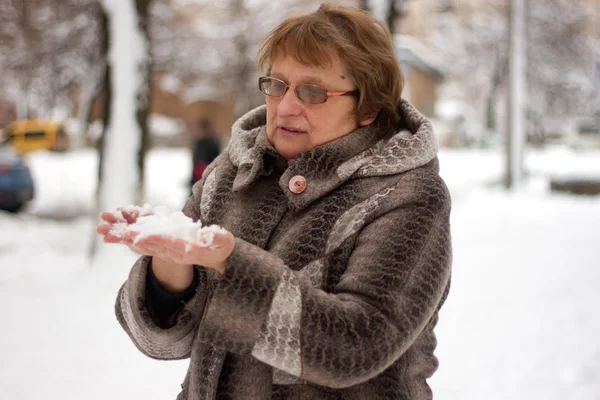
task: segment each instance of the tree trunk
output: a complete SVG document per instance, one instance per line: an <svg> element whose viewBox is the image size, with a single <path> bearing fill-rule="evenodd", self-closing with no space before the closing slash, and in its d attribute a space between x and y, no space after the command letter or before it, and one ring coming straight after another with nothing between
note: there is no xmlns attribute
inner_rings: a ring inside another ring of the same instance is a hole
<svg viewBox="0 0 600 400"><path fill-rule="evenodd" d="M103 65L101 72L101 77L93 76L89 78L90 80L83 83L81 88L81 92L79 98L77 114L78 130L74 136L73 148L81 148L85 146L86 142L86 135L91 115L94 102L98 95L100 90L104 88L106 65Z"/></svg>
<svg viewBox="0 0 600 400"><path fill-rule="evenodd" d="M136 0L136 5L140 30L144 37L144 40L147 45L145 57L143 61L144 65L140 67L141 81L144 86L139 88L138 97L138 103L136 115L136 119L141 133L141 140L140 147L137 154L137 163L139 171L139 181L140 185L138 195L137 203L141 203L144 199L146 170L145 165L146 154L150 148L150 134L148 126L148 117L150 112L151 96L151 91L150 74L152 69L150 52L151 44L148 26L149 16L149 10L152 0Z"/></svg>
<svg viewBox="0 0 600 400"><path fill-rule="evenodd" d="M494 132L497 130L496 111L497 96L499 87L502 80L502 75L504 70L503 65L499 60L500 59L499 52L497 52L495 57L496 61L494 64L491 82L491 86L488 98L487 104L486 115L487 124L488 131L492 131Z"/></svg>
<svg viewBox="0 0 600 400"><path fill-rule="evenodd" d="M107 61L102 84L102 101L102 131L96 144L98 153L98 167L97 171L98 185L96 193L97 197L96 202L97 206L101 205L99 197L103 179L103 162L105 147L105 138L107 131L107 129L110 124L112 101L111 65ZM108 53L110 45L110 39L108 24L108 16L105 10L103 8L100 14L102 34L102 51L108 58Z"/></svg>
<svg viewBox="0 0 600 400"><path fill-rule="evenodd" d="M398 10L396 6L396 0L389 0L389 6L387 18L386 22L391 33L393 36L395 29L395 23L396 19L398 16Z"/></svg>
<svg viewBox="0 0 600 400"><path fill-rule="evenodd" d="M108 27L108 17L104 9L100 4L96 4L91 14L100 22L99 43L99 49L97 57L93 59L96 62L91 62L92 66L90 73L82 86L79 102L78 113L78 117L79 131L76 136L76 144L83 148L87 143L86 136L92 112L94 101L103 93L105 93L104 101L109 97L109 91L110 85L108 71L108 49L109 44ZM109 121L107 112L110 108L109 105L104 108L103 123L103 131Z"/></svg>
<svg viewBox="0 0 600 400"><path fill-rule="evenodd" d="M21 119L25 119L28 117L29 105L28 107L29 99L29 94L28 85L25 81L26 79L24 75L20 76L19 83L19 91L16 108L16 117L19 121Z"/></svg>
<svg viewBox="0 0 600 400"><path fill-rule="evenodd" d="M388 27L392 35L394 34L395 19L399 16L398 8L396 5L396 0L388 0L387 8L387 12L385 16L381 15L377 17L382 18ZM368 0L359 0L359 7L364 10L370 11L377 12L377 6L373 9L369 8Z"/></svg>
<svg viewBox="0 0 600 400"><path fill-rule="evenodd" d="M107 61L104 72L104 76L102 80L100 92L103 100L102 107L102 130L98 139L95 144L98 156L97 175L97 184L95 198L94 216L98 216L102 210L100 198L103 179L103 163L105 148L105 136L110 122L112 98L111 67ZM98 17L100 20L102 44L102 53L107 60L110 41L110 37L108 27L108 16L104 8L101 8ZM98 235L93 226L92 237L89 256L93 258L96 254L99 243Z"/></svg>

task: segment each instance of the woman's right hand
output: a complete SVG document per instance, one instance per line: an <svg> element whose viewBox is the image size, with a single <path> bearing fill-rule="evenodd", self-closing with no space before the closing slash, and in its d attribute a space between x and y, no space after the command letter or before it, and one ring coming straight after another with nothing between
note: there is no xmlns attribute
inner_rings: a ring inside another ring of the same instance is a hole
<svg viewBox="0 0 600 400"><path fill-rule="evenodd" d="M136 223L138 218L142 216L152 215L152 212L142 212L137 209L125 211L120 207L116 212L112 213L108 212L102 212L100 216L103 222L97 226L96 231L103 236L104 243L109 243L124 244L137 254L153 257L152 268L155 276L158 281L166 290L174 293L183 291L189 287L193 279L193 269L192 265L186 264L182 265L174 262L165 256L165 248L161 246L155 246L151 243L144 243L140 246L135 244L136 233L131 231L121 235L116 235L113 229L116 224L124 224L131 225Z"/></svg>

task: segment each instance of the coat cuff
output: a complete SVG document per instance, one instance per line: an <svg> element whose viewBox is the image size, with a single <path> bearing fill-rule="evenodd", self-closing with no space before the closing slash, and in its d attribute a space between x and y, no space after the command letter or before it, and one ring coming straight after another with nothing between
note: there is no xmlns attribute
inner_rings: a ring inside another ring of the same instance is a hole
<svg viewBox="0 0 600 400"><path fill-rule="evenodd" d="M225 350L239 354L250 354L261 332L262 327L267 317L279 283L286 268L280 258L241 239L236 238L234 250L228 260L223 274L208 305L206 313L201 323L200 330L201 338L215 346Z"/></svg>
<svg viewBox="0 0 600 400"><path fill-rule="evenodd" d="M205 307L207 295L205 274L200 274L197 286L194 294L173 319L173 326L165 329L161 326L152 307L148 302L147 283L147 273L152 257L141 256L131 270L129 277L119 292L115 306L117 318L137 346L146 354L155 358L177 358L184 357L189 351L189 347L199 320Z"/></svg>

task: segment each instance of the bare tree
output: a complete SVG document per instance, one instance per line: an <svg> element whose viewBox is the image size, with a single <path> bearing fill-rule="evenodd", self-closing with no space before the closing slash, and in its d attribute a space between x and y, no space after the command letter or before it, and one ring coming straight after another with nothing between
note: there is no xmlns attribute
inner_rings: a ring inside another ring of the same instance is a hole
<svg viewBox="0 0 600 400"><path fill-rule="evenodd" d="M287 15L316 9L321 2L317 0L282 0L275 2L268 0L224 0L220 2L200 0L182 5L175 4L172 0L157 0L151 11L151 33L154 70L169 77L167 87L188 102L203 100L228 100L236 96L236 115L240 115L249 109L261 104L262 98L256 87L257 72L255 65L255 56L260 42L268 32Z"/></svg>
<svg viewBox="0 0 600 400"><path fill-rule="evenodd" d="M391 33L395 33L395 24L397 20L400 15L400 7L398 3L402 1L403 0L390 0L388 6L388 10L386 22L389 29Z"/></svg>
<svg viewBox="0 0 600 400"><path fill-rule="evenodd" d="M74 147L79 147L85 144L86 134L92 111L92 105L103 89L107 72L107 65L108 47L106 14L100 4L94 0L86 9L86 15L95 28L87 32L82 38L82 45L73 49L74 55L70 67L75 73L79 96L77 104L77 132L73 132Z"/></svg>
<svg viewBox="0 0 600 400"><path fill-rule="evenodd" d="M22 118L51 113L55 108L69 108L69 89L75 84L79 84L89 78L89 68L78 68L85 59L85 52L96 47L97 29L92 12L97 5L94 0L0 0L0 50L3 55L0 59L0 67L3 72L0 81L6 100L16 105L18 117Z"/></svg>
<svg viewBox="0 0 600 400"><path fill-rule="evenodd" d="M584 25L591 15L583 1L566 2L559 0L549 0L544 2L530 1L526 25L527 37L527 52L528 108L527 113L530 124L537 132L547 130L548 115L565 118L581 115L589 115L594 89L591 67L599 51L592 38L585 34ZM447 61L447 80L453 88L453 96L460 97L475 108L485 103L485 110L480 110L486 117L485 125L494 130L498 129L495 118L502 94L506 93L508 57L507 0L492 0L484 7L471 9L459 15L448 12L438 16L438 30L432 41Z"/></svg>
<svg viewBox="0 0 600 400"><path fill-rule="evenodd" d="M600 57L600 48L596 39L585 33L584 27L591 16L590 11L582 1L567 2L552 0L542 6L539 2L530 2L529 21L527 36L530 43L527 62L531 65L527 72L531 86L530 97L536 101L529 102L529 120L541 130L549 129L543 122L547 115L554 115L560 117L591 115L595 90L593 71L593 66Z"/></svg>
<svg viewBox="0 0 600 400"><path fill-rule="evenodd" d="M403 7L403 0L361 0L359 3L359 7L364 10L369 10L378 18L385 22L391 32L395 33L395 25L398 18L401 14L401 11Z"/></svg>
<svg viewBox="0 0 600 400"><path fill-rule="evenodd" d="M235 51L237 56L236 65L238 70L234 77L236 78L235 85L238 90L236 97L236 103L235 108L236 117L239 117L249 110L251 102L249 91L249 84L251 80L254 67L252 60L248 55L249 48L251 45L247 39L245 32L248 28L251 22L248 17L248 10L246 9L244 0L232 0L231 6L232 12L232 18L241 23L234 37Z"/></svg>

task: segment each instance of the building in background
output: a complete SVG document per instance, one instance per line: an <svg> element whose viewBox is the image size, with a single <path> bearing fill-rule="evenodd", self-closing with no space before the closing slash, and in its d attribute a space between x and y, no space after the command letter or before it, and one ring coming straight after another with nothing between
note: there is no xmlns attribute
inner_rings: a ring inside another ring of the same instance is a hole
<svg viewBox="0 0 600 400"><path fill-rule="evenodd" d="M435 108L438 97L438 87L442 83L444 76L442 69L442 64L435 54L415 37L406 35L400 35L398 34L394 36L394 44L396 48L396 54L404 74L405 84L402 96L426 116L431 117L435 117Z"/></svg>

